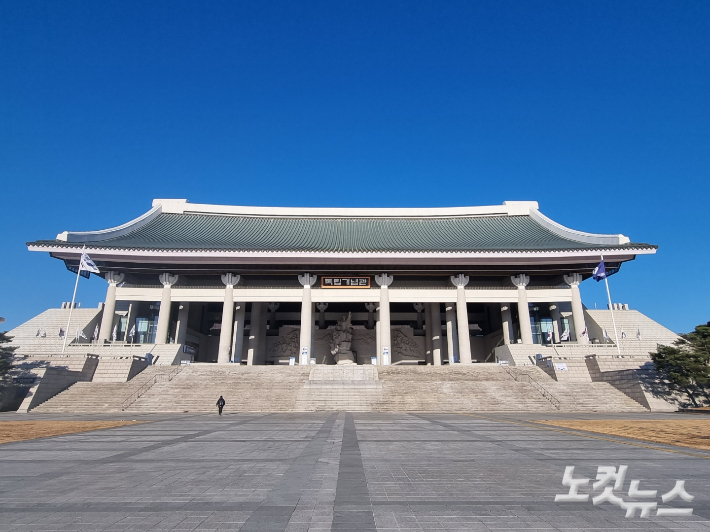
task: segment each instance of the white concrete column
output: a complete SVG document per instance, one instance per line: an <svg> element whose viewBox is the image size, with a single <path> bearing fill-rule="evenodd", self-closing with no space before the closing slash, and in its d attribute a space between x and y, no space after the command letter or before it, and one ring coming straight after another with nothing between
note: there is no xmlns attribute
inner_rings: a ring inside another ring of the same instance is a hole
<svg viewBox="0 0 710 532"><path fill-rule="evenodd" d="M588 336L584 315L579 286L582 280L582 275L578 273L572 273L572 274L564 276L564 281L570 286L571 292L571 298L572 314L577 343L582 344L588 344Z"/></svg>
<svg viewBox="0 0 710 532"><path fill-rule="evenodd" d="M247 365L253 365L258 362L261 354L259 351L259 346L261 337L262 321L264 310L264 302L252 302L250 317L250 330L248 340Z"/></svg>
<svg viewBox="0 0 710 532"><path fill-rule="evenodd" d="M328 303L318 303L316 306L319 312L319 323L318 327L322 330L326 328L325 323L325 311L328 307Z"/></svg>
<svg viewBox="0 0 710 532"><path fill-rule="evenodd" d="M504 342L505 345L509 345L513 336L512 329L512 317L509 304L503 303L501 307L502 329Z"/></svg>
<svg viewBox="0 0 710 532"><path fill-rule="evenodd" d="M182 302L179 307L178 317L176 333L176 343L180 344L184 344L186 339L188 322L190 303L188 302Z"/></svg>
<svg viewBox="0 0 710 532"><path fill-rule="evenodd" d="M116 289L118 284L122 282L125 274L116 272L108 272L106 275L106 280L108 283L107 293L104 305L98 340L100 346L110 338L115 317Z"/></svg>
<svg viewBox="0 0 710 532"><path fill-rule="evenodd" d="M380 287L380 305L379 309L380 317L379 323L380 329L380 350L378 354L378 363L384 365L389 365L392 363L391 330L390 310L389 301L389 293L388 288L393 281L393 276L385 273L375 276L375 281Z"/></svg>
<svg viewBox="0 0 710 532"><path fill-rule="evenodd" d="M430 303L432 349L432 355L433 365L438 366L442 365L442 344L441 333L442 335L440 304L438 303Z"/></svg>
<svg viewBox="0 0 710 532"><path fill-rule="evenodd" d="M309 365L312 354L312 333L313 323L311 293L311 288L317 280L317 276L309 273L305 273L297 277L303 287L300 336L300 346L298 360L300 365Z"/></svg>
<svg viewBox="0 0 710 532"><path fill-rule="evenodd" d="M470 340L470 335L468 317L465 288L469 281L469 277L460 274L457 276L451 276L451 281L457 288L457 302L456 309L458 330L459 350L459 359L462 364L472 364Z"/></svg>
<svg viewBox="0 0 710 532"><path fill-rule="evenodd" d="M427 302L424 309L424 316L425 322L424 326L425 330L425 361L427 365L433 365L432 337L432 324L431 305Z"/></svg>
<svg viewBox="0 0 710 532"><path fill-rule="evenodd" d="M381 365L381 329L380 318L379 307L377 307L376 316L375 315L376 320L375 324L376 336L376 351L377 365Z"/></svg>
<svg viewBox="0 0 710 532"><path fill-rule="evenodd" d="M232 363L241 363L243 348L243 340L245 325L245 316L246 302L238 302L236 305L233 324L232 355Z"/></svg>
<svg viewBox="0 0 710 532"><path fill-rule="evenodd" d="M518 290L518 311L520 332L522 343L528 345L532 345L533 341L526 287L530 281L530 277L524 274L520 274L516 276L511 276L511 280Z"/></svg>
<svg viewBox="0 0 710 532"><path fill-rule="evenodd" d="M459 357L458 348L459 342L458 344L457 322L455 305L451 303L446 303L446 317L447 339L447 346L448 350L449 364L454 364L454 361Z"/></svg>
<svg viewBox="0 0 710 532"><path fill-rule="evenodd" d="M159 276L159 281L163 284L163 288L161 298L161 303L159 312L155 343L158 344L166 344L168 340L168 332L170 320L171 294L171 289L172 285L176 284L178 280L178 275L174 275L169 273L164 273Z"/></svg>
<svg viewBox="0 0 710 532"><path fill-rule="evenodd" d="M557 304L552 302L549 306L550 314L552 320L553 334L553 343L560 343L560 331L561 315Z"/></svg>
<svg viewBox="0 0 710 532"><path fill-rule="evenodd" d="M218 356L217 364L228 364L230 359L230 350L232 342L232 330L234 310L233 286L240 281L240 276L230 273L226 273L221 276L221 280L225 285L225 292L222 317L220 332Z"/></svg>

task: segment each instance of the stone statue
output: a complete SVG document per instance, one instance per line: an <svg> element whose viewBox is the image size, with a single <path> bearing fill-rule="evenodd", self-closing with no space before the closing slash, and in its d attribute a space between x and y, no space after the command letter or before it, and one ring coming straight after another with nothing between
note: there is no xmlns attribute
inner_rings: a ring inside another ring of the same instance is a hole
<svg viewBox="0 0 710 532"><path fill-rule="evenodd" d="M355 364L354 355L351 349L352 339L352 334L351 313L349 312L347 316L343 316L334 329L331 344L331 353L335 356L336 364Z"/></svg>

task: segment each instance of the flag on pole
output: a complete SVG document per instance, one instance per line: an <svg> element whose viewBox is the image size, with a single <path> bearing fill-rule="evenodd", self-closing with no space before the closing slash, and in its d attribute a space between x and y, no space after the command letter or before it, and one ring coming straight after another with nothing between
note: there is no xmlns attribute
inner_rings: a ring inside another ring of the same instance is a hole
<svg viewBox="0 0 710 532"><path fill-rule="evenodd" d="M42 338L46 338L46 332L43 328L41 331L41 336Z"/></svg>
<svg viewBox="0 0 710 532"><path fill-rule="evenodd" d="M82 338L84 339L88 339L85 334L83 330L81 328L77 328L76 331L75 337L77 341Z"/></svg>
<svg viewBox="0 0 710 532"><path fill-rule="evenodd" d="M606 343L607 342L611 342L611 339L606 329L603 329L603 335Z"/></svg>
<svg viewBox="0 0 710 532"><path fill-rule="evenodd" d="M569 329L565 328L560 338L561 341L568 341L570 336L570 332Z"/></svg>
<svg viewBox="0 0 710 532"><path fill-rule="evenodd" d="M550 327L547 332L547 340L548 342L552 342L553 338L553 331Z"/></svg>
<svg viewBox="0 0 710 532"><path fill-rule="evenodd" d="M610 276L618 272L620 268L619 267L608 269L606 267L603 259L593 271L592 276L593 280L600 281L606 279Z"/></svg>
<svg viewBox="0 0 710 532"><path fill-rule="evenodd" d="M623 329L621 331L621 337L622 339L626 339L627 337L627 335Z"/></svg>
<svg viewBox="0 0 710 532"><path fill-rule="evenodd" d="M636 336L639 341L641 340L641 335L640 328L637 328L637 332Z"/></svg>
<svg viewBox="0 0 710 532"><path fill-rule="evenodd" d="M83 270L94 273L100 273L99 269L88 255L87 253L83 252L81 257L79 266L80 270Z"/></svg>
<svg viewBox="0 0 710 532"><path fill-rule="evenodd" d="M92 337L92 341L94 341L98 339L99 333L99 327L98 322L95 327L94 332Z"/></svg>
<svg viewBox="0 0 710 532"><path fill-rule="evenodd" d="M117 325L114 325L114 327L112 333L112 341L116 342L117 332Z"/></svg>
<svg viewBox="0 0 710 532"><path fill-rule="evenodd" d="M65 336L65 329L60 327L59 333L59 337L62 338L66 337Z"/></svg>
<svg viewBox="0 0 710 532"><path fill-rule="evenodd" d="M133 341L133 339L135 335L135 325L134 323L128 335L131 340L131 344Z"/></svg>
<svg viewBox="0 0 710 532"><path fill-rule="evenodd" d="M602 260L599 264L593 271L593 272L592 276L594 280L599 281L600 281L606 278L607 276L605 265L604 261Z"/></svg>

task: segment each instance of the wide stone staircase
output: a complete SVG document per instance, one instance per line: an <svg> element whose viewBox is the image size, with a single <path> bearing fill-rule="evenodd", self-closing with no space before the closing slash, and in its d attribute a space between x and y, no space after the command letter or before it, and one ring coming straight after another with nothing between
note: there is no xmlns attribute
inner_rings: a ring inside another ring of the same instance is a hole
<svg viewBox="0 0 710 532"><path fill-rule="evenodd" d="M225 412L291 412L296 410L297 397L312 368L308 366L255 366L200 364L185 365L181 372L170 381L156 384L129 407L126 412L216 412L216 401L221 394L226 401Z"/></svg>
<svg viewBox="0 0 710 532"><path fill-rule="evenodd" d="M137 391L152 380L158 375L166 372L166 368L158 366L150 366L144 370L132 379L126 382L77 382L62 392L34 408L30 411L41 413L86 413L117 412L122 410L123 403Z"/></svg>
<svg viewBox="0 0 710 532"><path fill-rule="evenodd" d="M485 412L526 411L535 412L558 411L552 402L544 397L532 384L524 382L516 382L504 369L497 365L484 364L467 367L433 366L391 366L378 369L379 377L383 385L383 400L372 409L383 412L411 411L430 412Z"/></svg>
<svg viewBox="0 0 710 532"><path fill-rule="evenodd" d="M225 412L374 411L379 412L589 412L641 412L647 409L606 382L557 382L538 367L505 367L492 364L478 364L466 367L398 366L256 366L193 364L173 367L172 372L179 371L171 380L157 378L156 374L167 371L167 367L151 366L130 381L123 383L78 383L36 408L37 412L86 412L119 411L128 397L132 398L125 412L215 412L217 399L221 394L226 400Z"/></svg>
<svg viewBox="0 0 710 532"><path fill-rule="evenodd" d="M376 366L366 365L354 365L328 366L323 365L312 367L308 379L298 394L295 407L297 411L344 411L359 412L373 411L382 400L383 396L383 389L382 382L378 380L378 372Z"/></svg>
<svg viewBox="0 0 710 532"><path fill-rule="evenodd" d="M603 382L592 382L588 383L574 382L563 383L551 380L544 383L544 387L561 402L560 411L577 412L644 412L648 411L645 407L610 384Z"/></svg>

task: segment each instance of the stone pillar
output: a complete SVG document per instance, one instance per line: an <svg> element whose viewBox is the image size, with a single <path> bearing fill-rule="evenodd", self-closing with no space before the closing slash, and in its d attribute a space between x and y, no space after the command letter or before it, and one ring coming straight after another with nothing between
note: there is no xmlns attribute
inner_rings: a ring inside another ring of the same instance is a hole
<svg viewBox="0 0 710 532"><path fill-rule="evenodd" d="M416 327L419 331L423 329L423 321L422 312L423 312L425 308L424 304L420 303L414 303L413 306L417 313L417 322Z"/></svg>
<svg viewBox="0 0 710 532"><path fill-rule="evenodd" d="M442 350L442 344L441 333L442 329L441 324L441 320L440 303L430 303L432 349L432 353L433 365L438 366L442 365L442 358L441 354Z"/></svg>
<svg viewBox="0 0 710 532"><path fill-rule="evenodd" d="M243 348L243 339L245 324L245 316L246 302L237 302L234 317L233 328L232 351L232 363L241 363Z"/></svg>
<svg viewBox="0 0 710 532"><path fill-rule="evenodd" d="M553 335L553 343L560 343L560 331L561 315L557 304L553 303L549 305L550 314L552 319Z"/></svg>
<svg viewBox="0 0 710 532"><path fill-rule="evenodd" d="M570 286L571 292L571 298L572 314L576 337L577 343L582 344L588 343L588 337L579 287L582 280L582 275L578 273L572 273L572 274L564 276L564 281Z"/></svg>
<svg viewBox="0 0 710 532"><path fill-rule="evenodd" d="M471 355L470 336L467 307L466 301L465 288L469 281L469 277L460 274L457 276L451 276L451 281L457 288L457 302L456 309L458 330L459 350L459 359L461 364L471 364L472 360Z"/></svg>
<svg viewBox="0 0 710 532"><path fill-rule="evenodd" d="M388 288L393 281L393 276L385 273L375 276L375 281L380 287L380 304L379 308L380 318L379 322L380 330L380 350L378 354L378 363L384 365L388 365L392 362L391 333L390 308L389 303L389 293Z"/></svg>
<svg viewBox="0 0 710 532"><path fill-rule="evenodd" d="M328 307L328 303L318 303L316 306L319 312L319 323L318 327L322 330L326 328L325 321L325 311Z"/></svg>
<svg viewBox="0 0 710 532"><path fill-rule="evenodd" d="M317 280L317 276L309 273L305 273L297 277L303 288L301 318L299 360L299 364L304 365L309 364L312 353L312 330L313 324L311 294L311 288Z"/></svg>
<svg viewBox="0 0 710 532"><path fill-rule="evenodd" d="M116 272L108 272L106 275L106 280L108 283L107 293L104 306L98 340L100 345L110 338L115 317L116 289L118 284L122 282L125 274Z"/></svg>
<svg viewBox="0 0 710 532"><path fill-rule="evenodd" d="M230 359L230 350L232 342L232 330L234 310L233 286L240 281L240 276L230 273L228 273L221 276L222 281L225 285L225 292L222 317L220 332L218 357L217 364L228 364Z"/></svg>
<svg viewBox="0 0 710 532"><path fill-rule="evenodd" d="M505 345L509 345L511 342L511 338L515 338L512 331L512 317L510 307L508 303L502 303L501 306L502 328L504 343Z"/></svg>
<svg viewBox="0 0 710 532"><path fill-rule="evenodd" d="M269 316L269 329L276 330L277 328L276 312L280 305L279 303L273 302L268 304L268 309L270 313Z"/></svg>
<svg viewBox="0 0 710 532"><path fill-rule="evenodd" d="M376 333L376 351L377 365L381 365L381 326L380 321L379 306L376 315L376 321L375 325Z"/></svg>
<svg viewBox="0 0 710 532"><path fill-rule="evenodd" d="M516 276L511 276L511 280L518 290L518 311L520 332L522 343L526 345L532 345L533 341L528 302L527 297L526 287L530 281L530 277L524 274L520 274Z"/></svg>
<svg viewBox="0 0 710 532"><path fill-rule="evenodd" d="M260 354L259 349L259 345L261 337L262 321L264 310L264 303L260 302L252 302L250 318L250 330L248 342L247 365L254 365L259 359Z"/></svg>
<svg viewBox="0 0 710 532"><path fill-rule="evenodd" d="M432 340L432 325L431 306L428 302L424 307L425 325L425 361L427 365L433 365Z"/></svg>
<svg viewBox="0 0 710 532"><path fill-rule="evenodd" d="M453 303L446 303L446 316L447 338L447 346L448 350L449 364L454 364L456 359L459 357L458 348L459 344L458 339L457 326L457 322L455 306Z"/></svg>
<svg viewBox="0 0 710 532"><path fill-rule="evenodd" d="M377 308L377 304L373 303L366 303L365 306L368 311L368 316L367 329L371 330L375 328L375 320L374 313Z"/></svg>
<svg viewBox="0 0 710 532"><path fill-rule="evenodd" d="M176 343L181 344L185 343L188 325L188 321L190 304L189 302L184 302L180 304L179 309L177 325L176 336Z"/></svg>
<svg viewBox="0 0 710 532"><path fill-rule="evenodd" d="M170 320L171 294L171 289L172 285L176 284L178 280L178 275L174 275L169 273L164 273L159 275L159 279L163 286L156 335L155 344L166 344L167 342L168 331Z"/></svg>

